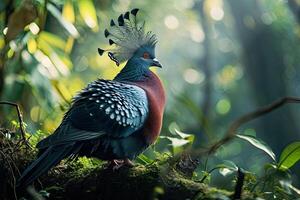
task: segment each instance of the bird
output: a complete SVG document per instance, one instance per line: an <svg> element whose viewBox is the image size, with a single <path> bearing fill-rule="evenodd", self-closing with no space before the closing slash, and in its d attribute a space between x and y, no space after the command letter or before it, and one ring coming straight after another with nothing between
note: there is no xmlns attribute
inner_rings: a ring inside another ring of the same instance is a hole
<svg viewBox="0 0 300 200"><path fill-rule="evenodd" d="M60 125L52 134L39 142L36 146L38 150L37 158L25 169L17 183L17 187L24 187L30 185L40 176L56 165L63 159L74 159L81 156L92 157L107 161L115 169L125 166L134 166L133 160L156 141L160 133L162 125L166 99L164 87L159 77L149 68L154 67L162 68L162 66L155 56L155 49L157 42L157 37L153 32L145 30L145 21L140 21L137 16L140 9L136 8L118 16L117 21L111 20L108 29L104 29L104 36L108 40L110 49L106 49L98 48L98 53L102 56L107 53L108 57L119 67L120 63L126 62L125 66L121 69L119 73L111 80L98 79L90 83L73 97L71 105L69 109L65 114Z"/></svg>

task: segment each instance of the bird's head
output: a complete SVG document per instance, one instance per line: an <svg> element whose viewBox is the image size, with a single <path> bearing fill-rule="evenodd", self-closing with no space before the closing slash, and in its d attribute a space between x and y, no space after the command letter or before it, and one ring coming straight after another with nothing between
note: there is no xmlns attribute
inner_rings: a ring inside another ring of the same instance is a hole
<svg viewBox="0 0 300 200"><path fill-rule="evenodd" d="M154 47L151 47L143 46L137 50L129 60L128 63L132 64L133 66L147 68L147 69L151 67L157 67L161 68L162 66L156 58L155 55L155 51Z"/></svg>
<svg viewBox="0 0 300 200"><path fill-rule="evenodd" d="M124 14L121 14L118 18L117 23L113 20L111 20L109 30L105 29L104 34L107 39L108 37L109 44L115 48L106 50L98 48L98 53L102 56L104 52L108 52L108 57L112 60L118 65L124 61L128 61L126 65L131 70L136 70L140 71L144 69L149 69L150 66L162 67L161 65L155 57L155 48L157 41L156 35L151 32L145 32L145 22L138 22L136 16L139 10L140 9L134 9L129 12L129 11Z"/></svg>

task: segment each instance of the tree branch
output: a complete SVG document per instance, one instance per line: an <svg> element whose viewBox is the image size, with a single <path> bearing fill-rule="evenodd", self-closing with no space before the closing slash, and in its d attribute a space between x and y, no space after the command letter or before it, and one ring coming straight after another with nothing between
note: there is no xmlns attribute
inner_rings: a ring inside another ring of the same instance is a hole
<svg viewBox="0 0 300 200"><path fill-rule="evenodd" d="M236 134L236 130L242 125L255 119L259 117L269 113L277 109L286 104L291 103L300 103L300 98L298 97L284 97L280 99L275 101L268 105L262 107L252 112L248 113L233 121L226 132L224 137L210 146L204 149L196 150L192 153L192 155L197 156L205 154L209 154L208 155L213 153L219 148L230 141L234 138Z"/></svg>
<svg viewBox="0 0 300 200"><path fill-rule="evenodd" d="M24 141L26 145L30 147L30 146L26 139L25 132L23 125L23 121L21 112L18 104L12 102L4 101L0 101L0 104L4 105L8 105L13 106L15 107L17 112L19 124L22 140Z"/></svg>

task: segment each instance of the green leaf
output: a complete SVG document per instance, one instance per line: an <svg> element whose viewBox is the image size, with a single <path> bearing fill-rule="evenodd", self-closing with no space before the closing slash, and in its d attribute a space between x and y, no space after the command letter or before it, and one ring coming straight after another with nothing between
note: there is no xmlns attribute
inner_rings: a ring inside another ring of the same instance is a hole
<svg viewBox="0 0 300 200"><path fill-rule="evenodd" d="M79 10L80 14L82 17L87 26L91 28L96 31L98 30L98 23L97 19L96 10L92 0L79 0L78 3Z"/></svg>
<svg viewBox="0 0 300 200"><path fill-rule="evenodd" d="M41 51L45 54L44 56L39 53L37 53L41 55L38 58L37 56L37 60L42 63L44 62L45 64L45 60L47 60L51 61L46 63L50 66L49 67L53 69L53 66L57 69L52 71L55 72L61 72L59 73L65 76L69 74L69 67L71 67L71 62L65 54L59 54L59 52L56 52L54 48L45 40L40 39L38 43L38 46ZM45 55L45 58L41 58L44 57Z"/></svg>
<svg viewBox="0 0 300 200"><path fill-rule="evenodd" d="M66 46L66 42L62 39L54 34L53 34L49 32L44 31L40 33L38 39L38 43L40 40L44 40L45 41L50 45L54 47L58 48L62 50L64 50L65 46Z"/></svg>
<svg viewBox="0 0 300 200"><path fill-rule="evenodd" d="M222 167L227 168L233 171L237 171L238 169L237 165L233 162L228 160L224 160L224 162L223 163L216 166L216 167L221 168Z"/></svg>
<svg viewBox="0 0 300 200"><path fill-rule="evenodd" d="M232 173L237 171L238 169L238 168L235 163L234 163L231 161L225 160L224 163L217 165L216 168L219 168L219 173L223 175L224 176L226 176L232 174Z"/></svg>
<svg viewBox="0 0 300 200"><path fill-rule="evenodd" d="M262 141L261 141L254 137L249 135L241 135L237 134L236 137L237 137L244 140L248 142L257 148L262 150L266 153L267 153L275 162L276 158L274 153L269 146Z"/></svg>
<svg viewBox="0 0 300 200"><path fill-rule="evenodd" d="M280 156L278 167L280 169L284 170L288 169L294 165L294 164L300 160L300 141L296 142L294 142L285 147L283 151Z"/></svg>
<svg viewBox="0 0 300 200"><path fill-rule="evenodd" d="M292 195L292 192L296 194L295 195L299 196L300 194L300 190L292 185L292 181L280 180L279 182L283 190L288 194ZM295 198L296 200L296 197Z"/></svg>
<svg viewBox="0 0 300 200"><path fill-rule="evenodd" d="M176 129L175 128L175 133L183 139L187 140L190 142L188 143L193 143L195 138L196 137L192 134L187 134L180 131Z"/></svg>
<svg viewBox="0 0 300 200"><path fill-rule="evenodd" d="M176 134L180 136L180 137L184 139L185 138L187 138L191 136L191 134L187 134L182 132L177 129L175 129Z"/></svg>
<svg viewBox="0 0 300 200"><path fill-rule="evenodd" d="M66 30L75 38L77 38L79 36L79 32L77 30L74 25L65 19L63 17L59 10L53 5L50 3L48 3L47 6L48 11L53 15Z"/></svg>
<svg viewBox="0 0 300 200"><path fill-rule="evenodd" d="M46 190L40 190L39 193L41 195L44 197L49 197L50 196L50 192L49 194Z"/></svg>
<svg viewBox="0 0 300 200"><path fill-rule="evenodd" d="M75 21L75 14L72 0L66 0L64 5L63 8L62 14L65 19L71 23L74 23Z"/></svg>
<svg viewBox="0 0 300 200"><path fill-rule="evenodd" d="M152 163L154 161L145 155L144 154L140 154L138 157L138 159L142 161L143 163L148 164Z"/></svg>
<svg viewBox="0 0 300 200"><path fill-rule="evenodd" d="M189 143L189 140L176 138L172 137L164 136L160 136L160 138L164 138L169 140L171 141L171 145L174 147L180 147L185 145Z"/></svg>
<svg viewBox="0 0 300 200"><path fill-rule="evenodd" d="M172 150L175 155L176 154L183 151L184 148L182 148L186 145L188 145L192 143L189 139L190 138L178 138L166 136L160 136L160 138L167 139L172 143L168 145L172 147Z"/></svg>

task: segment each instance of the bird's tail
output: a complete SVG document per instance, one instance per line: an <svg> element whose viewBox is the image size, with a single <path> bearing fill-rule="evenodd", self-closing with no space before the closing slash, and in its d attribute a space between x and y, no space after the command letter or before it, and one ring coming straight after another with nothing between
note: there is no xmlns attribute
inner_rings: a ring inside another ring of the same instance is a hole
<svg viewBox="0 0 300 200"><path fill-rule="evenodd" d="M74 144L70 144L68 145L64 145L52 146L48 148L34 161L29 165L18 180L17 185L17 187L24 187L30 184L41 175L46 172L52 167L57 164L63 159L67 157L71 154L74 149Z"/></svg>

